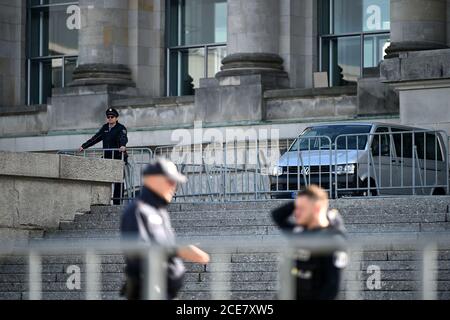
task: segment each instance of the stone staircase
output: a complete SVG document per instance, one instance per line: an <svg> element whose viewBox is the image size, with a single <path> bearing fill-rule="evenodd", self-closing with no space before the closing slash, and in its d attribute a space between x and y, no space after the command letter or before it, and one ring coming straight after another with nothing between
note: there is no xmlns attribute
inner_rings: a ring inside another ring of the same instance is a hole
<svg viewBox="0 0 450 320"><path fill-rule="evenodd" d="M380 239L388 235L399 235L407 239L418 239L424 235L436 234L447 235L450 231L449 197L343 199L332 201L331 206L339 209L344 218L350 241L366 238ZM241 202L223 204L173 204L170 209L173 225L181 241L196 243L215 241L224 243L228 239L271 240L281 236L271 220L270 211L283 203L279 201ZM227 270L232 299L275 299L278 283L279 254L273 250L256 249L252 250L235 250L232 254L212 253L212 263L207 266L187 264L188 270L184 287L180 299L210 299L211 280L222 279L220 271ZM411 247L399 247L394 245L380 249L369 249L362 255L352 255L348 269L358 272L345 274L341 298L352 297L354 285L362 289L360 299L420 299L420 264L418 252ZM51 256L43 258L43 299L85 299L85 266L83 257L71 256L58 257ZM73 222L63 222L58 230L48 232L45 236L46 240L117 239L122 207L93 207L90 213L77 216ZM0 257L0 299L27 299L28 293L26 257ZM102 299L120 299L118 293L123 283L124 257L112 254L102 256ZM438 298L450 300L450 246L439 250L438 275ZM366 284L369 266L378 266L381 271L381 289L371 291ZM69 290L67 284L70 275L66 272L70 266L79 266L82 276L80 289Z"/></svg>

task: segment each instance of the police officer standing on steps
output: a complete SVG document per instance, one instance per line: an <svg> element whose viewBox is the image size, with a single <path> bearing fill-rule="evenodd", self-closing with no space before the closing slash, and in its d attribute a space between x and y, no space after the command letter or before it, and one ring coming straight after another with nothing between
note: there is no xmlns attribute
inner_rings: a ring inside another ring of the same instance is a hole
<svg viewBox="0 0 450 320"><path fill-rule="evenodd" d="M333 210L329 211L329 202L327 192L316 186L312 186L300 192L295 202L291 202L272 212L273 219L278 226L292 238L304 236L308 239L315 237L319 240L327 240L337 244L345 242L345 231L342 219L337 211ZM346 252L338 250L334 252L321 254L299 249L296 244L294 260L296 265L291 269L291 276L296 285L295 296L297 300L335 300L338 294L341 278L341 271L347 264L348 260Z"/></svg>
<svg viewBox="0 0 450 320"><path fill-rule="evenodd" d="M187 261L204 265L209 264L210 256L195 246L191 246L175 249L175 235L171 225L167 207L175 194L178 183L185 183L187 180L185 176L179 173L174 163L164 159L159 159L145 167L143 174L143 187L139 196L124 212L121 223L121 234L125 240L133 240L144 241L165 248L171 248L166 264L167 286L166 298L171 299L176 298L178 292L182 287L185 271L182 259ZM127 256L126 261L126 283L122 290L122 294L129 300L141 300L145 298L143 290L144 284L144 262L141 257ZM159 288L150 288L151 291Z"/></svg>
<svg viewBox="0 0 450 320"><path fill-rule="evenodd" d="M126 127L118 122L119 116L118 111L112 108L108 108L106 112L107 123L90 139L80 147L79 152L81 152L95 145L101 141L103 141L103 149L107 149L104 153L104 158L109 159L124 160L126 164L128 156L126 150L126 146L128 142L127 131ZM123 195L122 192L124 185L120 183L114 183L114 190L113 201L114 205L120 205L120 199Z"/></svg>

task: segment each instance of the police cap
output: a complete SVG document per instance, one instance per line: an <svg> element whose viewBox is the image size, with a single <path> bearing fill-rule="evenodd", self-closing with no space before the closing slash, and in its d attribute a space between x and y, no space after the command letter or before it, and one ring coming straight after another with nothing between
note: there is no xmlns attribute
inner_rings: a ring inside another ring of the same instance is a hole
<svg viewBox="0 0 450 320"><path fill-rule="evenodd" d="M167 159L159 158L145 167L143 174L145 176L158 175L162 175L166 177L170 180L179 183L187 183L187 177L180 173L177 168L175 164Z"/></svg>
<svg viewBox="0 0 450 320"><path fill-rule="evenodd" d="M119 114L117 110L113 108L108 108L106 112L106 116L113 116L117 118L118 116L119 118Z"/></svg>

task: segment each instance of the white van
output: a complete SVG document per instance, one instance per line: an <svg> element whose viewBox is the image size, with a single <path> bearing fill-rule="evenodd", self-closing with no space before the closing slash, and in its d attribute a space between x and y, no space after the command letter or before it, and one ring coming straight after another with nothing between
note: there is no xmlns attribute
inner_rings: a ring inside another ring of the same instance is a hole
<svg viewBox="0 0 450 320"><path fill-rule="evenodd" d="M447 146L448 136L443 132L383 123L339 123L313 126L306 129L281 157L277 165L272 171L270 180L272 195L276 198L294 197L297 192L306 186L314 184L328 190L331 197L352 196L401 195L405 194L424 195L442 195L449 194L448 178L449 174Z"/></svg>

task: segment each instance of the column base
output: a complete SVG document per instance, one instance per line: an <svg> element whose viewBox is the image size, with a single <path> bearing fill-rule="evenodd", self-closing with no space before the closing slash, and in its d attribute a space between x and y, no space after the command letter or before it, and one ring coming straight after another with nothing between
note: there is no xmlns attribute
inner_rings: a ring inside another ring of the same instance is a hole
<svg viewBox="0 0 450 320"><path fill-rule="evenodd" d="M403 52L421 51L445 49L448 48L445 44L431 42L411 41L407 41L403 42L392 43L386 50L386 54L385 59L395 58L399 57L399 54Z"/></svg>
<svg viewBox="0 0 450 320"><path fill-rule="evenodd" d="M77 67L73 74L73 81L68 85L72 87L96 85L109 85L129 87L136 87L136 85L133 81L131 71L127 66L114 64L85 64Z"/></svg>
<svg viewBox="0 0 450 320"><path fill-rule="evenodd" d="M257 75L261 75L262 84L265 90L266 89L289 88L289 78L287 72L284 71L283 64L283 60L278 54L258 53L237 53L226 56L222 61L223 65L220 72L216 73L216 78L220 80L229 77L233 77Z"/></svg>

